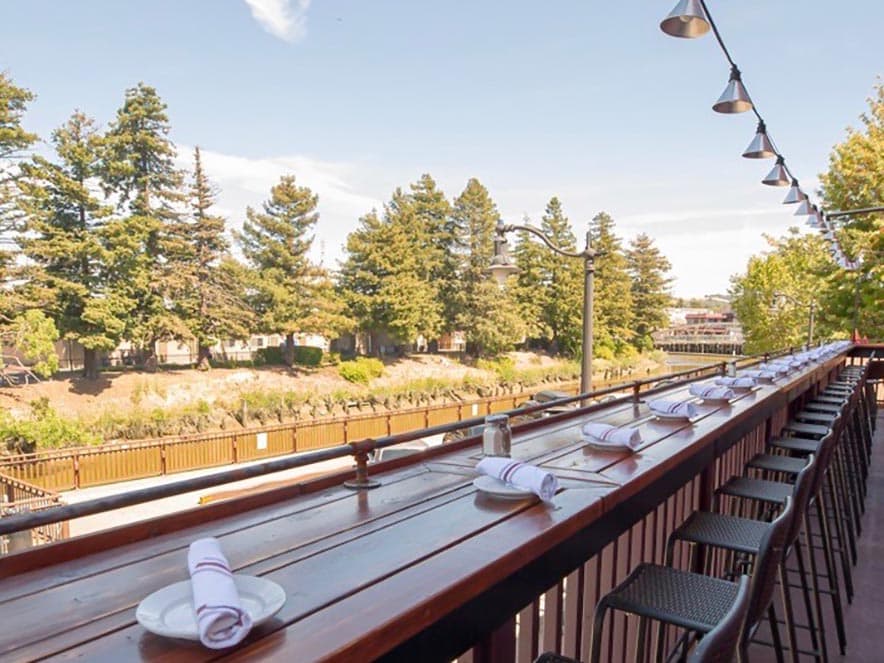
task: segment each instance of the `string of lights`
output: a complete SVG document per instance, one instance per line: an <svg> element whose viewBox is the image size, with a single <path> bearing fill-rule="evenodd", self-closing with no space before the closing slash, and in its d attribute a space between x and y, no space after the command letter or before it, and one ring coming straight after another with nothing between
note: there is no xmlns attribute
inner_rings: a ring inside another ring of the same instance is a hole
<svg viewBox="0 0 884 663"><path fill-rule="evenodd" d="M819 230L828 242L833 259L841 268L853 270L858 269L858 264L846 257L837 239L834 222L819 205L812 202L787 164L786 159L767 129L767 123L750 96L742 78L742 74L726 45L708 9L705 0L679 0L675 7L659 26L668 35L681 38L699 38L711 30L730 66L730 73L728 83L724 91L712 107L714 111L724 114L734 114L752 111L758 121L755 136L741 156L752 159L776 158L774 166L761 182L767 186L790 187L783 203L787 205L798 204L794 215L808 217L807 225Z"/></svg>

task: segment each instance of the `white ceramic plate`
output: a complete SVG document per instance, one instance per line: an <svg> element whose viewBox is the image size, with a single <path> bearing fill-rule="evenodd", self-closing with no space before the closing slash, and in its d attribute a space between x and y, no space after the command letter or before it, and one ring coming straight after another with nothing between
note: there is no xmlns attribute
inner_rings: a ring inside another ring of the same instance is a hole
<svg viewBox="0 0 884 663"><path fill-rule="evenodd" d="M492 496L505 499L523 499L536 496L533 492L524 490L511 485L487 475L481 475L474 479L473 484L479 491Z"/></svg>
<svg viewBox="0 0 884 663"><path fill-rule="evenodd" d="M151 594L141 601L136 610L137 621L147 630L162 636L199 641L199 636L193 606L193 599L190 580L185 580L167 586ZM234 579L239 593L242 606L251 617L254 627L269 619L280 610L286 600L285 591L276 583L263 578L245 575L235 575Z"/></svg>
<svg viewBox="0 0 884 663"><path fill-rule="evenodd" d="M660 419L671 420L689 421L690 419L687 415L679 413L665 413L653 411L653 414Z"/></svg>

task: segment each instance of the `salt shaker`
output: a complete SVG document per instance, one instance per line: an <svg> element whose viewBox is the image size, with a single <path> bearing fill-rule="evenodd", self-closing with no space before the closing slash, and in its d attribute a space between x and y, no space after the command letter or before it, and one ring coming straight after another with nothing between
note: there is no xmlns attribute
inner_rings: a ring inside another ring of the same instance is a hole
<svg viewBox="0 0 884 663"><path fill-rule="evenodd" d="M490 415L485 418L485 426L483 430L483 454L486 456L500 456L509 457L511 450L511 429L509 423L509 417L503 413L496 415Z"/></svg>

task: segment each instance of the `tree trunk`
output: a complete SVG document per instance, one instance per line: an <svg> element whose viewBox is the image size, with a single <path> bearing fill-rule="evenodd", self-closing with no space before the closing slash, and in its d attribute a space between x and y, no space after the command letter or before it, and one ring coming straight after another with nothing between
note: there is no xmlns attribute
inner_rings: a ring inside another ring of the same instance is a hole
<svg viewBox="0 0 884 663"><path fill-rule="evenodd" d="M211 369L210 358L211 360L211 353L208 346L200 344L198 347L198 353L197 370L206 371Z"/></svg>
<svg viewBox="0 0 884 663"><path fill-rule="evenodd" d="M284 361L288 366L292 366L294 362L294 333L287 333L285 340Z"/></svg>
<svg viewBox="0 0 884 663"><path fill-rule="evenodd" d="M96 380L98 377L98 357L96 349L84 348L84 357L83 378L90 380Z"/></svg>

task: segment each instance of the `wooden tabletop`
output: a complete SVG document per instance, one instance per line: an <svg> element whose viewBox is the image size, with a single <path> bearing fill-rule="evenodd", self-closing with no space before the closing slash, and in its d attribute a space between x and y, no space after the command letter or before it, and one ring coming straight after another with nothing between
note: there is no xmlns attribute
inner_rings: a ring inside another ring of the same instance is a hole
<svg viewBox="0 0 884 663"><path fill-rule="evenodd" d="M376 475L383 485L375 490L355 491L340 486L341 476L319 479L304 488L279 488L269 497L231 500L0 559L0 661L36 659L106 661L204 661L221 655L194 643L163 638L145 631L135 620L136 605L151 592L187 578L186 555L189 542L204 536L216 536L236 572L264 577L281 584L288 601L274 619L253 630L244 643L224 655L234 660L371 660L412 637L625 500L697 450L712 445L723 430L756 419L760 410L782 405L786 393L798 393L836 364L840 358L795 372L794 376L743 395L730 404L697 404L700 414L693 422L656 420L644 403L622 403L560 421L540 422L514 436L513 457L555 471L562 487L551 504L534 499L498 500L480 493L472 484L480 450L475 444L456 443L447 449L388 464L394 468ZM638 427L644 442L636 454L595 450L581 443L579 427L588 420ZM667 398L687 398L688 387L681 385L661 395Z"/></svg>

